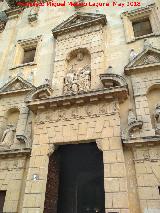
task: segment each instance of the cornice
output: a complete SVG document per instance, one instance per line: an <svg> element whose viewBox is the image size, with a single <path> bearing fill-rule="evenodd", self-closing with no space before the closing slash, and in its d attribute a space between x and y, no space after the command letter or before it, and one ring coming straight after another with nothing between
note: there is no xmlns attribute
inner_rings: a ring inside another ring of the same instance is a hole
<svg viewBox="0 0 160 213"><path fill-rule="evenodd" d="M123 102L128 96L128 90L127 88L123 86L123 87L120 86L115 88L110 88L98 90L93 90L89 92L86 92L82 94L72 95L59 96L55 97L51 97L40 99L29 101L26 100L26 103L29 108L33 111L35 111L39 109L47 109L56 107L63 107L70 106L78 104L79 105L87 104L91 102L95 102L103 100L108 101L115 100L113 99L117 99L120 101L118 102Z"/></svg>
<svg viewBox="0 0 160 213"><path fill-rule="evenodd" d="M21 149L12 149L4 150L0 150L0 158L13 157L11 156L15 157L16 156L21 157L26 156L30 156L31 152L31 148L25 148Z"/></svg>
<svg viewBox="0 0 160 213"><path fill-rule="evenodd" d="M21 13L23 10L22 8L18 7L13 7L15 8L10 8L6 10L5 11L6 14L9 20L10 19L18 18Z"/></svg>
<svg viewBox="0 0 160 213"><path fill-rule="evenodd" d="M155 145L156 143L160 143L160 136L149 136L145 137L137 137L131 138L128 140L123 140L123 143L126 145L133 145L138 147L142 147L142 146L146 145L146 143L151 146Z"/></svg>
<svg viewBox="0 0 160 213"><path fill-rule="evenodd" d="M140 7L140 8L128 11L123 12L121 16L123 19L123 16L127 16L130 17L140 14L150 12L152 9L153 8L155 7L155 3L151 4L150 4L144 7Z"/></svg>
<svg viewBox="0 0 160 213"><path fill-rule="evenodd" d="M125 68L124 73L127 75L132 75L138 73L146 72L151 71L149 72L153 71L160 70L160 63L153 63L155 64L150 64L141 66L137 66L129 68Z"/></svg>

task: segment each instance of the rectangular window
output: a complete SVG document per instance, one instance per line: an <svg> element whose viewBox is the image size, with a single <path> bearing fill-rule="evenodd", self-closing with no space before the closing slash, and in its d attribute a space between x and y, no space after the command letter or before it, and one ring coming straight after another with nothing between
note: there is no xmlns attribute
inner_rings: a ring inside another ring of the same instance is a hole
<svg viewBox="0 0 160 213"><path fill-rule="evenodd" d="M3 213L4 202L5 202L6 191L0 191L0 213Z"/></svg>
<svg viewBox="0 0 160 213"><path fill-rule="evenodd" d="M34 49L29 49L25 50L24 48L24 51L23 64L33 62L34 60L36 49L37 48L32 48Z"/></svg>
<svg viewBox="0 0 160 213"><path fill-rule="evenodd" d="M132 24L135 38L136 37L138 37L150 34L152 33L152 29L151 24L149 18L145 18L145 19L140 20L132 22Z"/></svg>

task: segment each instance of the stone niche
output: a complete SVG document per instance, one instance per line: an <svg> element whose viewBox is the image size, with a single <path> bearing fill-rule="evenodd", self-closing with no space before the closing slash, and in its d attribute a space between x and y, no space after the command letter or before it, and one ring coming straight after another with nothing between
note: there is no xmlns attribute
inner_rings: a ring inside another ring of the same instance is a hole
<svg viewBox="0 0 160 213"><path fill-rule="evenodd" d="M0 148L1 150L5 149L9 149L14 143L15 139L16 140L15 136L16 134L16 130L19 117L20 112L18 111L20 110L13 108L15 109L10 109L6 114L6 122L4 122L3 127L4 130L2 135L1 140Z"/></svg>
<svg viewBox="0 0 160 213"><path fill-rule="evenodd" d="M28 148L30 147L32 125L31 118L31 113L29 113L28 109L24 107L25 108L19 108L21 109L14 107L16 108L11 108L7 111L5 113L3 117L3 122L1 122L1 130L0 147L0 151L11 150L11 151L19 149Z"/></svg>
<svg viewBox="0 0 160 213"><path fill-rule="evenodd" d="M63 87L64 94L74 94L79 93L86 92L90 90L91 82L91 57L89 51L85 48L81 48L72 51L69 53L66 59L67 71L67 73L64 79L64 89Z"/></svg>
<svg viewBox="0 0 160 213"><path fill-rule="evenodd" d="M153 85L149 90L147 96L149 107L149 109L151 117L151 121L152 125L155 130L155 133L159 135L160 133L160 85Z"/></svg>

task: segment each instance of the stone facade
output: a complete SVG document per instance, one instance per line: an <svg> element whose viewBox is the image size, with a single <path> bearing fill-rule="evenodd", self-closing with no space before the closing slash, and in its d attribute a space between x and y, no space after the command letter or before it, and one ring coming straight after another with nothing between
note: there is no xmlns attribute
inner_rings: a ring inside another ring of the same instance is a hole
<svg viewBox="0 0 160 213"><path fill-rule="evenodd" d="M50 157L59 146L69 144L86 143L90 141L96 142L98 149L103 153L104 175L105 207L105 213L160 213L160 207L160 4L159 0L153 1L143 0L140 7L100 7L99 11L96 7L61 7L15 8L4 1L0 1L0 61L0 191L6 191L6 195L3 209L4 213L43 213L44 209L49 161ZM136 20L140 20L146 16L150 18L152 30L151 34L135 38L132 24ZM26 51L36 49L34 59L28 63L23 63Z"/></svg>

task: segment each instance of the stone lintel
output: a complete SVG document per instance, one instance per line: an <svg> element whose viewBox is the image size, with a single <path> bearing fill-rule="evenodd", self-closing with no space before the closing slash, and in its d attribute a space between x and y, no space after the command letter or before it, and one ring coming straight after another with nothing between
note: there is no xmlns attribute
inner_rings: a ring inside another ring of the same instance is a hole
<svg viewBox="0 0 160 213"><path fill-rule="evenodd" d="M72 95L68 95L56 97L51 97L41 100L40 99L31 101L26 101L27 106L33 111L34 111L41 108L44 108L40 106L46 106L50 108L54 106L60 107L65 105L64 102L71 105L83 103L83 104L91 102L94 100L95 101L106 100L107 102L107 98L108 96L108 101L115 100L113 99L118 99L120 102L127 98L128 96L128 89L125 87L118 87L116 88L108 89L96 90L88 92L82 94Z"/></svg>

